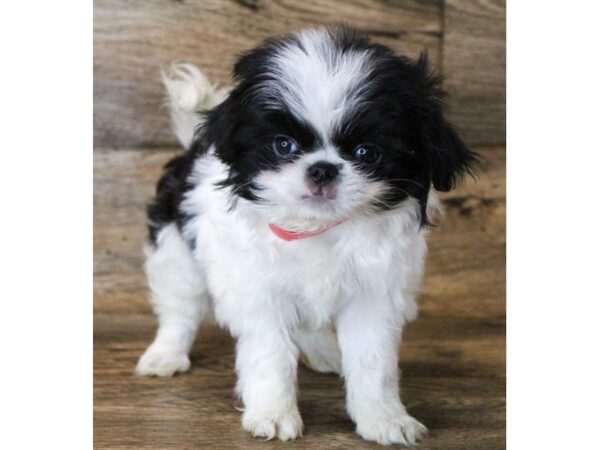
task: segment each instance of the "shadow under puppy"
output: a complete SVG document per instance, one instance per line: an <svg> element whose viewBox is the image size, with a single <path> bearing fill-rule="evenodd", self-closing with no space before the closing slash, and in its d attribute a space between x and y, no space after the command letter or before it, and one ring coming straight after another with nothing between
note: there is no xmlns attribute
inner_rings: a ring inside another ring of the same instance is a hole
<svg viewBox="0 0 600 450"><path fill-rule="evenodd" d="M151 244L147 249L146 271L159 324L158 335L137 364L137 374L167 376L190 369L188 354L201 321L212 316L236 338L237 391L244 404L242 427L255 436L288 440L301 436L303 425L297 406L297 365L300 357L313 370L338 373L345 378L348 412L360 437L384 444L414 444L427 429L408 414L399 396L398 349L404 324L417 316L416 299L425 263L428 211L440 206L431 188L447 192L477 161L443 117L440 79L429 71L425 56L414 62L344 26L304 30L292 35L272 39L243 55L234 66L234 85L229 92L216 90L193 65L177 65L165 76L175 133L187 150L167 164L148 212Z"/></svg>

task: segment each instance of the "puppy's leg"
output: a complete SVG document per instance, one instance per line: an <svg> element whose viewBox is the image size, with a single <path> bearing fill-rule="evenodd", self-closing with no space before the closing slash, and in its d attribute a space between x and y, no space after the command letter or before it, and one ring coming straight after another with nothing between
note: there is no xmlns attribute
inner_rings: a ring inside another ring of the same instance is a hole
<svg viewBox="0 0 600 450"><path fill-rule="evenodd" d="M188 355L200 323L206 315L210 307L210 302L205 287L204 281L190 250L175 225L171 224L163 228L159 233L155 248L147 250L146 271L154 310L158 317L159 327L154 341L139 360L136 369L138 375L170 376L177 372L187 371L191 366Z"/></svg>
<svg viewBox="0 0 600 450"><path fill-rule="evenodd" d="M298 351L288 334L274 323L253 320L254 324L250 326L239 336L237 346L236 367L238 374L237 392L243 400L244 410L242 421L243 428L255 436L271 439L276 436L283 441L292 440L302 435L303 426L296 402L296 382Z"/></svg>
<svg viewBox="0 0 600 450"><path fill-rule="evenodd" d="M357 426L357 433L365 439L375 441L381 444L399 444L412 445L426 433L426 428L408 414L399 397L398 347L400 342L402 323L397 319L398 315L382 304L367 299L363 301L355 300L342 311L337 322L337 332L342 354L342 363L347 392L347 410Z"/></svg>
<svg viewBox="0 0 600 450"><path fill-rule="evenodd" d="M341 354L336 334L331 327L325 327L318 330L300 330L294 334L294 340L301 352L300 359L307 367L318 372L342 374L341 367Z"/></svg>

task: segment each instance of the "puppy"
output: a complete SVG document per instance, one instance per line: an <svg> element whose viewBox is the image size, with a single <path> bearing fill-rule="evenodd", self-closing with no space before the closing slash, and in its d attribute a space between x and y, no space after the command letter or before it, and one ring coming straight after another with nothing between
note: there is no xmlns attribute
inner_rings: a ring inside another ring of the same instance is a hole
<svg viewBox="0 0 600 450"><path fill-rule="evenodd" d="M303 425L297 405L297 365L299 359L314 370L343 375L347 393L347 410L360 437L383 444L413 444L425 434L427 428L409 415L399 396L398 350L404 323L417 317L416 301L424 266L429 208L438 204L430 189L449 191L477 160L443 116L440 78L430 73L425 56L414 62L346 27L315 28L269 40L242 56L234 66L234 85L230 92L216 90L193 66L177 66L165 76L174 128L186 151L166 165L148 214L151 245L147 249L146 271L159 328L155 339L137 364L137 374L167 376L190 369L188 354L198 328L204 319L212 316L236 338L237 393L244 403L242 427L254 436L291 440L302 435Z"/></svg>

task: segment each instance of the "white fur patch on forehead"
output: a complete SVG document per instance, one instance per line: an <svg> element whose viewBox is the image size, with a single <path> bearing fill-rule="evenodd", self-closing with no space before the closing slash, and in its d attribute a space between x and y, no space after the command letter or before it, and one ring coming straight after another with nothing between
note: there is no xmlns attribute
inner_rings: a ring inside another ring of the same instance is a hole
<svg viewBox="0 0 600 450"><path fill-rule="evenodd" d="M341 122L343 116L359 105L366 88L364 81L371 71L369 50L340 49L330 31L323 29L310 29L299 32L294 39L279 48L272 59L274 80L262 86L262 90L269 96L285 103L294 115L312 125L320 134L326 140Z"/></svg>

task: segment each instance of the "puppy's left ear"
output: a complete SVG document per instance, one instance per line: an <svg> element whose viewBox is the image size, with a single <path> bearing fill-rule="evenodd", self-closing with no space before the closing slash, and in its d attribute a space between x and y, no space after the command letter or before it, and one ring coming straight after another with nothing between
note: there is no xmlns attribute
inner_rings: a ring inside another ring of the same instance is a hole
<svg viewBox="0 0 600 450"><path fill-rule="evenodd" d="M477 154L469 150L455 130L445 119L440 112L438 117L431 120L425 126L422 137L430 167L432 182L436 190L444 192L449 191L467 174L474 176L480 159Z"/></svg>
<svg viewBox="0 0 600 450"><path fill-rule="evenodd" d="M445 118L443 114L445 93L440 86L442 78L429 70L426 55L422 55L417 64L424 79L425 90L427 94L426 106L422 109L426 112L422 118L421 129L421 139L429 164L432 182L436 190L446 192L454 188L466 174L474 176L480 163L480 158L476 153L469 150L454 128Z"/></svg>

